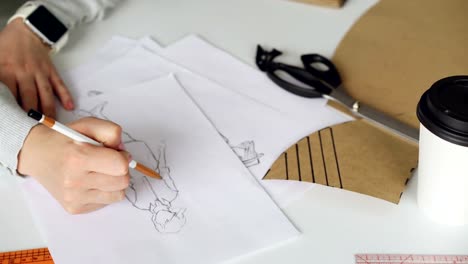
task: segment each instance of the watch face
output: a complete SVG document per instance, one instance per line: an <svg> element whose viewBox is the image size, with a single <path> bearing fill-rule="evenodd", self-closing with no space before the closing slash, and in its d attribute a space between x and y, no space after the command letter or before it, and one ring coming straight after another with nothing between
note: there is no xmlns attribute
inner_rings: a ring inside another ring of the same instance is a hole
<svg viewBox="0 0 468 264"><path fill-rule="evenodd" d="M41 5L31 14L27 17L27 21L32 25L49 40L55 44L67 31L66 26L53 15L48 9Z"/></svg>

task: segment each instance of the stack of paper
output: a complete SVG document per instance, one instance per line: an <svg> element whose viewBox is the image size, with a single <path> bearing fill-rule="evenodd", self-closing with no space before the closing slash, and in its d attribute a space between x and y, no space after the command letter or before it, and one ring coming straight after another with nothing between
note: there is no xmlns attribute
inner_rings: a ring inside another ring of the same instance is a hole
<svg viewBox="0 0 468 264"><path fill-rule="evenodd" d="M301 183L260 181L276 159L284 150L303 136L334 123L346 121L347 117L325 107L325 101L318 99L305 99L290 94L278 88L259 72L195 36L190 36L164 49L148 37L136 41L114 36L91 61L70 73L65 79L77 99L77 110L72 113L60 111L59 120L65 122L85 116L93 116L114 121L122 126L124 143L135 159L151 166L162 175L163 180L150 179L133 171L131 184L126 193L126 200L89 214L74 216L68 215L39 184L30 179L24 185L25 192L55 260L59 263L216 263L297 237L298 232L273 201L260 184L267 188L277 202L286 203L293 194L301 193L312 185ZM305 115L311 122L303 123Z"/></svg>
<svg viewBox="0 0 468 264"><path fill-rule="evenodd" d="M150 37L144 37L137 41L118 36L114 37L96 54L92 60L71 72L66 81L77 94L82 96L91 91L96 90L114 89L173 73L190 96L216 128L257 179L262 179L268 171L275 160L289 147L305 136L322 128L350 120L350 118L326 106L326 99L312 99L299 97L281 89L269 80L264 73L240 61L229 54L215 47L198 36L190 35L167 47L162 47ZM313 184L270 180L261 183L280 206L285 206L313 186ZM98 68L105 78L92 78Z"/></svg>

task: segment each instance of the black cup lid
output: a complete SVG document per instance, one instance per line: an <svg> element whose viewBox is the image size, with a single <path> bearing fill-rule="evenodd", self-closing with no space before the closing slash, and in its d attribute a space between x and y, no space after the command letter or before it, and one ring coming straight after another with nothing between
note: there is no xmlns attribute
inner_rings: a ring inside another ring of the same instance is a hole
<svg viewBox="0 0 468 264"><path fill-rule="evenodd" d="M440 80L433 84L430 89L423 94L418 104L417 111L417 115L420 122L430 131L437 136L452 143L464 146L468 146L468 76L452 76Z"/></svg>

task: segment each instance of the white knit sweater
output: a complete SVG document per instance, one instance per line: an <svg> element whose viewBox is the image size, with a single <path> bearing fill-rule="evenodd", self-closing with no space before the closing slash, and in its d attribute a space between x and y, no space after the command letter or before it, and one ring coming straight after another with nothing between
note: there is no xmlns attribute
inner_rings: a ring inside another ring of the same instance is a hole
<svg viewBox="0 0 468 264"><path fill-rule="evenodd" d="M16 174L18 159L18 155L31 128L37 124L37 122L28 117L26 113L19 107L14 97L6 86L0 83L0 165L6 167L12 174ZM36 2L43 4L61 20L70 29L81 23L94 21L103 17L107 9L112 7L121 0L37 0Z"/></svg>

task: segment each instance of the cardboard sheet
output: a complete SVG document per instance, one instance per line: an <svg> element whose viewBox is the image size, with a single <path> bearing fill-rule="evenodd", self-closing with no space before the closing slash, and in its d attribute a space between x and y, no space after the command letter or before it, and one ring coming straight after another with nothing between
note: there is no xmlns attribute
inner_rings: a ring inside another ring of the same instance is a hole
<svg viewBox="0 0 468 264"><path fill-rule="evenodd" d="M414 144L409 144L399 138L371 125L364 120L356 120L324 129L305 137L286 151L274 164L264 179L280 179L310 182L357 192L386 200L393 203L398 203L417 159L417 149Z"/></svg>
<svg viewBox="0 0 468 264"><path fill-rule="evenodd" d="M416 115L416 106L422 93L430 87L437 80L452 75L468 74L468 54L466 46L468 42L468 17L465 13L468 9L468 1L462 0L441 1L437 0L382 0L361 17L350 30L339 45L335 53L333 60L342 75L346 89L353 97L402 121L415 127L419 124Z"/></svg>
<svg viewBox="0 0 468 264"><path fill-rule="evenodd" d="M465 13L468 8L468 1L458 0L449 1L431 0L382 0L361 17L346 35L338 47L333 60L342 75L345 88L353 97L414 127L418 127L419 123L416 116L416 107L420 97L434 82L446 76L466 74L468 70L468 53L465 46L468 41L468 18ZM361 120L359 120L329 128L313 134L300 141L289 149L279 158L265 178L274 179L293 179L314 182L355 191L398 203L411 170L417 165L418 150L416 145L400 139ZM314 165L313 173L310 172Z"/></svg>

